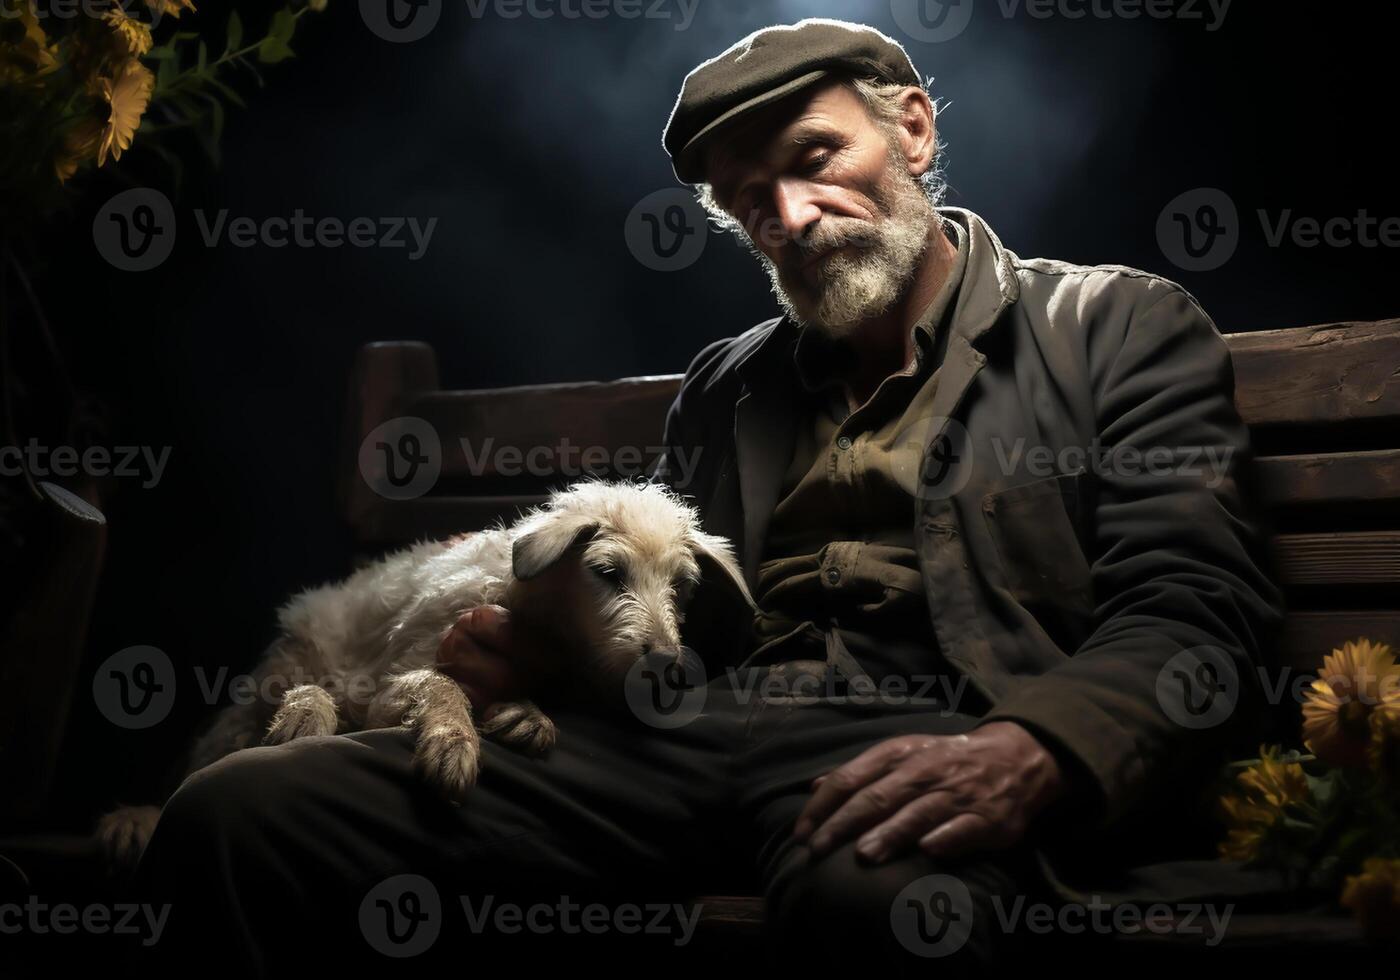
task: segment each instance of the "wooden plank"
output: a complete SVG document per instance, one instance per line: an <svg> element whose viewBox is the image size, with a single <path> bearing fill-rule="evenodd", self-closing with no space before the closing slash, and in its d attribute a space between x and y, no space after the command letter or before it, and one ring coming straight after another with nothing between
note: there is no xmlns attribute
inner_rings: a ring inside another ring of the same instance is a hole
<svg viewBox="0 0 1400 980"><path fill-rule="evenodd" d="M1235 367L1237 407L1249 425L1310 424L1361 419L1400 418L1400 319L1374 322L1340 323L1279 330L1225 335Z"/></svg>
<svg viewBox="0 0 1400 980"><path fill-rule="evenodd" d="M761 932L766 918L764 900L755 896L705 896L692 903L692 909L698 907L700 911L699 926L708 930L721 931L732 934L749 934Z"/></svg>
<svg viewBox="0 0 1400 980"><path fill-rule="evenodd" d="M1289 585L1352 585L1400 583L1400 532L1339 532L1277 535L1273 540L1282 580Z"/></svg>
<svg viewBox="0 0 1400 980"><path fill-rule="evenodd" d="M510 523L525 509L543 502L547 497L543 494L470 497L461 496L425 497L400 501L377 498L374 505L365 509L356 525L357 538L362 544L384 546L405 544L424 539L442 539L458 533L483 529L499 519Z"/></svg>
<svg viewBox="0 0 1400 980"><path fill-rule="evenodd" d="M1293 611L1288 613L1276 645L1280 665L1305 670L1315 670L1320 667L1324 657L1345 642L1365 637L1378 642L1386 642L1400 650L1400 610L1341 610L1337 611Z"/></svg>
<svg viewBox="0 0 1400 980"><path fill-rule="evenodd" d="M448 477L578 477L592 473L610 478L627 478L643 472L661 451L666 414L679 388L679 374L576 384L527 386L489 390L427 393L409 401L401 414L421 417L435 428L443 445L443 476Z"/></svg>
<svg viewBox="0 0 1400 980"><path fill-rule="evenodd" d="M1374 451L1263 457L1256 461L1264 501L1271 506L1328 503L1349 503L1383 501L1400 501L1400 449Z"/></svg>

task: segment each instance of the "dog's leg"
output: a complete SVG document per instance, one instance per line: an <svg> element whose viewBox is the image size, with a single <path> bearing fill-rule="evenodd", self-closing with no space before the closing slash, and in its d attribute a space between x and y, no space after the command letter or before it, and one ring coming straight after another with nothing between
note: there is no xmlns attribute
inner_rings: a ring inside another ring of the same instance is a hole
<svg viewBox="0 0 1400 980"><path fill-rule="evenodd" d="M557 738L556 724L531 701L519 701L500 704L490 712L481 727L482 734L500 743L521 749L531 754L542 755L552 748Z"/></svg>
<svg viewBox="0 0 1400 980"><path fill-rule="evenodd" d="M306 736L335 734L338 726L338 713L335 701L330 692L316 685L301 685L287 691L263 738L263 744L270 745L282 744Z"/></svg>
<svg viewBox="0 0 1400 980"><path fill-rule="evenodd" d="M416 735L415 766L421 776L451 800L459 800L476 780L480 766L480 743L478 731L471 717L471 704L455 681L432 669L424 668L400 674L375 699L370 708L366 727L372 728L403 724L413 729Z"/></svg>

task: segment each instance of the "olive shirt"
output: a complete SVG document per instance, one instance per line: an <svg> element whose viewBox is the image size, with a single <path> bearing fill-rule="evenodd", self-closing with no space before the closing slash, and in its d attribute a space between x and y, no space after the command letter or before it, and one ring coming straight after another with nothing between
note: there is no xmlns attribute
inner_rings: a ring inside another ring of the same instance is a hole
<svg viewBox="0 0 1400 980"><path fill-rule="evenodd" d="M939 659L915 547L913 528L916 480L938 381L936 342L954 307L968 257L967 233L954 222L944 221L945 232L957 249L948 277L912 329L913 358L905 368L885 378L865 403L853 409L837 366L850 353L846 343L808 329L798 333L791 360L805 398L794 453L787 468L758 569L754 594L758 609L753 624L754 658L758 663L801 656L793 651L822 639L821 631L838 625L865 672L875 679L888 674L909 676L947 670Z"/></svg>

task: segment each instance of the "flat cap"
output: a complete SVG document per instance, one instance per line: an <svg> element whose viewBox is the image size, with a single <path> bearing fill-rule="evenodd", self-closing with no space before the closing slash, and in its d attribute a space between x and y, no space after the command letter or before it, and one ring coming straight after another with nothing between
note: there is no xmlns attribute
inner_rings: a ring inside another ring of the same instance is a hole
<svg viewBox="0 0 1400 980"><path fill-rule="evenodd" d="M881 77L891 82L913 85L922 84L917 71L901 44L869 26L826 18L810 18L791 25L772 26L753 33L714 58L699 65L687 75L663 134L663 145L671 158L677 178L686 184L704 182L703 147L715 130L754 110L775 102L836 72Z"/></svg>

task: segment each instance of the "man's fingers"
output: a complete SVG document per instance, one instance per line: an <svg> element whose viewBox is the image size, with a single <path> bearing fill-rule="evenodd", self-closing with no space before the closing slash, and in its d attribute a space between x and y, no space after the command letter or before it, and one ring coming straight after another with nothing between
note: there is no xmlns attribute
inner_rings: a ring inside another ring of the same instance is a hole
<svg viewBox="0 0 1400 980"><path fill-rule="evenodd" d="M509 644L510 619L508 610L499 605L484 605L472 608L458 620L457 627L465 632L471 639L481 646L497 650L504 648Z"/></svg>
<svg viewBox="0 0 1400 980"><path fill-rule="evenodd" d="M886 820L927 790L916 785L899 768L854 793L812 833L809 844L814 854L820 855L856 835Z"/></svg>
<svg viewBox="0 0 1400 980"><path fill-rule="evenodd" d="M903 754L904 750L893 742L882 742L821 778L794 826L794 836L804 842L850 795L886 773Z"/></svg>
<svg viewBox="0 0 1400 980"><path fill-rule="evenodd" d="M997 849L1000 845L997 828L982 815L975 813L963 813L933 829L919 840L919 848L930 857L946 859L976 851Z"/></svg>
<svg viewBox="0 0 1400 980"><path fill-rule="evenodd" d="M861 836L857 843L857 852L860 857L873 863L880 863L912 849L916 842L945 822L960 817L950 794L945 791L934 791L921 795L905 805L896 813Z"/></svg>

